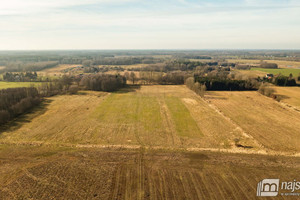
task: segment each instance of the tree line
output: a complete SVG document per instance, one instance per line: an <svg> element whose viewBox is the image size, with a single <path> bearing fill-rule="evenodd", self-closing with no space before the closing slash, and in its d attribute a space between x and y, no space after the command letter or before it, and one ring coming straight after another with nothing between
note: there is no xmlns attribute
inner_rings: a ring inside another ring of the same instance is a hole
<svg viewBox="0 0 300 200"><path fill-rule="evenodd" d="M99 91L103 91L110 92L115 91L125 86L126 84L126 79L125 77L118 74L117 75L103 74L89 74L91 75L86 75L81 78L79 85L85 89L90 90Z"/></svg>
<svg viewBox="0 0 300 200"><path fill-rule="evenodd" d="M29 87L31 88L12 88L0 90L0 125L3 124L17 116L29 110L37 105L41 102L41 98L39 94L37 89L33 87Z"/></svg>
<svg viewBox="0 0 300 200"><path fill-rule="evenodd" d="M56 61L36 62L21 62L17 61L19 62L11 62L6 64L4 69L0 70L0 73L7 72L18 72L35 71L40 71L45 69L52 68L58 65L60 63Z"/></svg>
<svg viewBox="0 0 300 200"><path fill-rule="evenodd" d="M236 80L227 78L213 77L203 77L195 76L195 82L197 82L201 84L201 85L205 85L205 86L207 90L220 91L236 91L253 90L257 90L258 88L259 83L253 79L245 80Z"/></svg>
<svg viewBox="0 0 300 200"><path fill-rule="evenodd" d="M36 72L23 72L17 73L7 72L3 74L2 78L4 81L11 82L27 82L38 81L38 76Z"/></svg>
<svg viewBox="0 0 300 200"><path fill-rule="evenodd" d="M280 75L276 77L274 83L276 84L274 85L281 86L296 86L297 84L295 79L291 77L293 76L292 75L288 76Z"/></svg>
<svg viewBox="0 0 300 200"><path fill-rule="evenodd" d="M69 94L75 94L80 89L85 89L90 90L111 92L120 89L126 85L126 77L119 75L97 74L90 74L82 77L70 76L65 75L60 79L48 82L44 82L37 88L33 87L25 88L12 88L0 90L0 125L1 125L26 112L36 106L39 105L43 98L44 97L48 97L56 95Z"/></svg>
<svg viewBox="0 0 300 200"><path fill-rule="evenodd" d="M139 67L127 69L130 71L149 71L162 72L181 71L192 71L197 68L200 67L213 66L217 66L219 63L215 61L207 62L194 61L184 60L171 60L161 63L151 64L143 67Z"/></svg>
<svg viewBox="0 0 300 200"><path fill-rule="evenodd" d="M100 67L96 66L93 66L89 67L84 67L83 72L86 73L97 73L102 72L102 73L110 71L116 71L120 72L125 71L125 68L118 66L104 66Z"/></svg>
<svg viewBox="0 0 300 200"><path fill-rule="evenodd" d="M257 79L263 82L271 83L278 86L297 86L297 83L295 77L294 79L292 74L288 75L290 76L286 76L281 74L280 74L276 76L271 78L264 77L262 80L259 78ZM298 78L298 82L300 79L300 75Z"/></svg>
<svg viewBox="0 0 300 200"><path fill-rule="evenodd" d="M262 62L259 66L260 68L273 69L278 69L278 65L276 63L272 63Z"/></svg>
<svg viewBox="0 0 300 200"><path fill-rule="evenodd" d="M179 54L177 55L172 56L177 59L179 58L180 59L208 59L206 60L210 59L209 60L213 58L211 56L201 55L184 54Z"/></svg>
<svg viewBox="0 0 300 200"><path fill-rule="evenodd" d="M139 76L137 77L134 72L125 72L124 75L126 78L126 79L130 81L134 84L138 82L142 84L151 84L170 85L179 85L184 84L185 79L189 76L189 73L185 72L178 71L176 72L166 72L168 73L161 72L145 71L141 71L140 73L139 71Z"/></svg>

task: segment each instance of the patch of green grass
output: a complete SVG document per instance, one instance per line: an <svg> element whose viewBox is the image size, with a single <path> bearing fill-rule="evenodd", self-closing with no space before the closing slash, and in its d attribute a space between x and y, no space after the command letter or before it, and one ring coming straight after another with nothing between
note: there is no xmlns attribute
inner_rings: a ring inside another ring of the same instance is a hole
<svg viewBox="0 0 300 200"><path fill-rule="evenodd" d="M198 137L203 135L197 124L190 114L189 110L186 107L181 101L179 98L175 97L167 97L166 96L165 101L170 111L175 124L176 130L178 134L178 135L186 137Z"/></svg>
<svg viewBox="0 0 300 200"><path fill-rule="evenodd" d="M36 87L40 85L42 83L36 82L4 82L0 81L0 89L12 88L23 87L30 87L32 86Z"/></svg>
<svg viewBox="0 0 300 200"><path fill-rule="evenodd" d="M99 121L106 123L116 124L120 125L125 124L131 125L136 127L140 127L144 131L154 131L159 129L163 129L161 117L160 112L160 107L158 101L155 97L146 96L135 93L127 93L123 94L119 93L113 93L102 102L96 110L95 113Z"/></svg>
<svg viewBox="0 0 300 200"><path fill-rule="evenodd" d="M275 74L273 75L281 74L286 76L290 76L288 75L293 74L293 77L298 77L300 72L300 69L290 69L284 68L278 69L274 69L258 68L251 68L251 71L260 71Z"/></svg>

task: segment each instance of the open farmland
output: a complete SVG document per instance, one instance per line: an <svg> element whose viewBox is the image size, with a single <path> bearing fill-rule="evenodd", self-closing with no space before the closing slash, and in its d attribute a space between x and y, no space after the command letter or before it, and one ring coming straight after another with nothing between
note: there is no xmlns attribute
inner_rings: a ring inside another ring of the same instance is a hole
<svg viewBox="0 0 300 200"><path fill-rule="evenodd" d="M120 150L85 148L42 147L0 145L0 199L6 200L15 199L60 199L129 199L135 199L139 200L146 199L235 199L255 199L257 183L267 177L275 177L284 180L293 180L300 171L300 158L257 155L246 155L206 152L172 152L164 151ZM281 199L297 199L290 196L282 196ZM261 199L278 199L269 197Z"/></svg>
<svg viewBox="0 0 300 200"><path fill-rule="evenodd" d="M241 76L246 78L250 78L265 77L263 76L267 75L268 72L266 72L255 70L235 70L237 69L233 70L233 72L236 74L234 75Z"/></svg>
<svg viewBox="0 0 300 200"><path fill-rule="evenodd" d="M290 181L300 172L299 141L300 113L256 92L208 92L204 100L184 86L132 86L113 93L85 91L75 95L66 95L47 98L43 104L31 112L18 118L0 130L0 199L46 199L50 196L54 199L250 199L255 199L257 183L263 179L272 177ZM294 199L289 196L282 199Z"/></svg>
<svg viewBox="0 0 300 200"><path fill-rule="evenodd" d="M40 85L42 83L36 82L6 82L0 81L0 89L12 88L23 87L29 87L34 86L36 87Z"/></svg>
<svg viewBox="0 0 300 200"><path fill-rule="evenodd" d="M299 130L300 126L300 112L294 110L256 92L209 92L206 98L222 112L241 127L248 134L255 138L261 144L269 149L283 151L299 152L300 148L300 134Z"/></svg>
<svg viewBox="0 0 300 200"><path fill-rule="evenodd" d="M202 99L184 86L138 86L126 88L116 93L94 92L82 92L77 95L59 96L51 97L35 112L30 113L24 116L25 120L15 121L13 126L3 130L0 136L0 142L22 144L61 144L69 146L76 145L91 146L95 145L106 146L118 146L134 148L144 147L149 148L190 149L194 150L205 149L225 149L237 151L245 150L255 152L268 151L268 150L294 153L299 152L299 139L300 113L295 110L264 96L256 92L209 92L206 96L207 101Z"/></svg>
<svg viewBox="0 0 300 200"><path fill-rule="evenodd" d="M142 146L160 148L234 148L234 139L239 138L243 145L251 146L258 151L259 149L256 142L244 135L242 131L228 120L218 113L204 101L184 86L143 86L140 88L132 87L116 93L87 92L81 95L63 96L57 96L48 99L48 104L44 106L41 110L27 116L31 121L28 123L21 123L6 130L4 130L0 137L0 141L8 143L40 143L102 145Z"/></svg>
<svg viewBox="0 0 300 200"><path fill-rule="evenodd" d="M281 100L280 102L282 102L286 103L291 106L295 107L300 110L300 88L298 87L271 87L275 89L275 94L280 96Z"/></svg>
<svg viewBox="0 0 300 200"><path fill-rule="evenodd" d="M293 74L293 77L298 77L300 73L300 69L286 69L288 68L282 69L273 69L257 68L251 68L251 71L259 71L269 73L276 74L274 75L281 74L286 76L290 76L288 75Z"/></svg>

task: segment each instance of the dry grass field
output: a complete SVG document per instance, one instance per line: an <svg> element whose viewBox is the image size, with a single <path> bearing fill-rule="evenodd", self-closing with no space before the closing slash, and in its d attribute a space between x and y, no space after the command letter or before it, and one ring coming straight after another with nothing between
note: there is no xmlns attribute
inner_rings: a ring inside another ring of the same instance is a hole
<svg viewBox="0 0 300 200"><path fill-rule="evenodd" d="M38 143L108 145L141 146L159 148L220 148L224 149L235 148L234 140L238 138L243 145L251 146L255 150L261 149L254 140L244 135L242 131L235 125L218 113L204 101L184 86L143 86L140 88L131 88L112 94L97 92L88 92L79 95L65 96L58 96L49 98L47 103L41 109L26 116L27 123L19 122L4 131L0 136L0 142L12 143Z"/></svg>
<svg viewBox="0 0 300 200"><path fill-rule="evenodd" d="M291 73L295 78L299 76L300 72L300 69L287 68L273 69L257 68L251 68L251 71L262 72L269 73L273 73L271 74L277 75L281 74L285 76L289 76Z"/></svg>
<svg viewBox="0 0 300 200"><path fill-rule="evenodd" d="M231 72L235 73L236 76L241 76L247 78L251 78L264 77L267 73L268 72L264 72L256 70L234 70Z"/></svg>
<svg viewBox="0 0 300 200"><path fill-rule="evenodd" d="M38 82L8 82L0 81L0 89L12 88L23 87L29 87L33 86L36 87L40 85L42 83Z"/></svg>
<svg viewBox="0 0 300 200"><path fill-rule="evenodd" d="M0 129L0 199L129 199L255 199L257 183L266 178L279 178L287 181L294 180L300 171L299 142L300 113L256 92L207 92L205 99L202 99L184 86L154 86L134 86L112 93L85 91L75 95L56 96L49 98L40 106L31 112L20 117L6 126ZM281 199L297 199L288 196ZM290 153L299 153L291 157Z"/></svg>
<svg viewBox="0 0 300 200"><path fill-rule="evenodd" d="M273 87L275 90L276 91L275 94L280 96L281 98L281 102L283 102L295 107L300 110L300 88L298 87Z"/></svg>
<svg viewBox="0 0 300 200"><path fill-rule="evenodd" d="M256 155L247 155L205 152L192 153L186 152L153 151L135 150L121 150L85 148L39 147L0 145L0 199L4 200L19 199L105 199L109 200L114 199L138 200L147 199L238 199L256 199L256 191L257 183L265 178L279 178L286 181L293 180L300 171L300 158ZM281 199L297 199L290 196L282 196ZM263 197L259 199L278 199L278 197Z"/></svg>
<svg viewBox="0 0 300 200"><path fill-rule="evenodd" d="M283 151L299 152L300 148L300 112L294 110L256 92L208 92L206 98L222 112L242 128L245 132L253 137L261 144L269 149Z"/></svg>

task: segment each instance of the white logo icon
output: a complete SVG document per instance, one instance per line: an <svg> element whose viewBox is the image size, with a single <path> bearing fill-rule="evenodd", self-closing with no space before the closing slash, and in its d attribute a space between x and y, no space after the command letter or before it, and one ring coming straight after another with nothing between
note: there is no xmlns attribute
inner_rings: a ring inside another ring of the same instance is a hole
<svg viewBox="0 0 300 200"><path fill-rule="evenodd" d="M278 195L279 185L279 179L264 179L258 183L257 190L257 196L276 196Z"/></svg>

